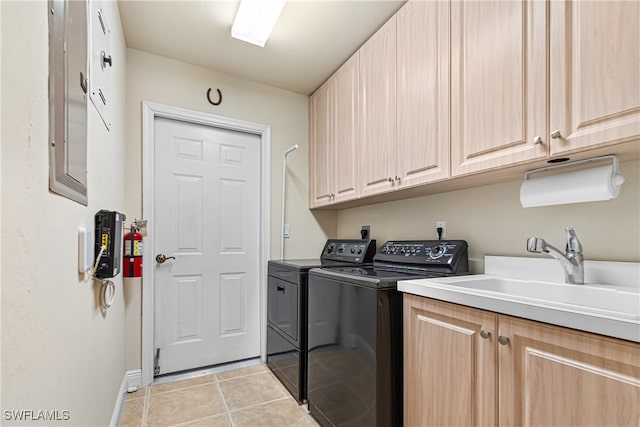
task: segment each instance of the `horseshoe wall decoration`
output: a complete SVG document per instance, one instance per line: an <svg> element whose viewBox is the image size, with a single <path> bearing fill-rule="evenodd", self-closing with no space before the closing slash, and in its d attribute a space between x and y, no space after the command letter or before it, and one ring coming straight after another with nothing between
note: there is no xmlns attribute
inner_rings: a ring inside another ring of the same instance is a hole
<svg viewBox="0 0 640 427"><path fill-rule="evenodd" d="M222 94L220 90L218 89L216 89L216 90L218 94L218 101L216 102L212 101L210 95L212 90L210 87L207 92L207 98L209 102L210 103L215 106L217 106L221 104L222 100Z"/></svg>

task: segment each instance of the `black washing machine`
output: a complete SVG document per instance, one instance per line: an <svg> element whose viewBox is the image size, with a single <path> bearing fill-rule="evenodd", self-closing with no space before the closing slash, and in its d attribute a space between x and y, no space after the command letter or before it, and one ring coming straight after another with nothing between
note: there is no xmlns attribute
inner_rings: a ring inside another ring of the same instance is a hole
<svg viewBox="0 0 640 427"><path fill-rule="evenodd" d="M310 270L308 280L308 405L312 415L322 426L403 426L403 325L402 294L396 289L399 280L468 274L468 254L466 241L445 241L391 241L384 244L374 257L372 266L346 266L328 269L316 268Z"/></svg>
<svg viewBox="0 0 640 427"><path fill-rule="evenodd" d="M307 359L306 355L307 337L308 271L316 267L330 268L344 266L360 266L371 265L376 249L376 240L364 239L330 239L325 244L319 259L272 260L268 262L267 347L267 365L299 403L307 402Z"/></svg>

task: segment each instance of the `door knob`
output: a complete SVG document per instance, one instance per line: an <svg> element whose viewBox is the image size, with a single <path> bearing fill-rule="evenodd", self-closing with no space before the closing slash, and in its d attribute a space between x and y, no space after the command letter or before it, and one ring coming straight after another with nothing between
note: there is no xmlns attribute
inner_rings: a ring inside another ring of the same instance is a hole
<svg viewBox="0 0 640 427"><path fill-rule="evenodd" d="M561 138L561 132L558 130L556 130L552 132L550 136L554 139L558 139Z"/></svg>
<svg viewBox="0 0 640 427"><path fill-rule="evenodd" d="M168 260L169 259L175 259L175 257L173 256L167 257L163 254L158 254L155 258L157 263L161 264Z"/></svg>
<svg viewBox="0 0 640 427"><path fill-rule="evenodd" d="M508 337L504 336L499 336L498 339L499 344L504 345L508 345L510 341L510 339Z"/></svg>
<svg viewBox="0 0 640 427"><path fill-rule="evenodd" d="M484 339L488 339L490 336L490 332L483 330L480 331L480 336Z"/></svg>

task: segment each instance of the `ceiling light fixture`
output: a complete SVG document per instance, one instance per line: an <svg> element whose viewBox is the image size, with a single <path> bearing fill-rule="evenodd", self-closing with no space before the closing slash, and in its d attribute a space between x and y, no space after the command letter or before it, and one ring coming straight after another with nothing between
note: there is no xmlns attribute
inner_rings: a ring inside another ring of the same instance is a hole
<svg viewBox="0 0 640 427"><path fill-rule="evenodd" d="M232 28L231 33L232 37L263 47L268 39L283 8L286 0L241 0Z"/></svg>

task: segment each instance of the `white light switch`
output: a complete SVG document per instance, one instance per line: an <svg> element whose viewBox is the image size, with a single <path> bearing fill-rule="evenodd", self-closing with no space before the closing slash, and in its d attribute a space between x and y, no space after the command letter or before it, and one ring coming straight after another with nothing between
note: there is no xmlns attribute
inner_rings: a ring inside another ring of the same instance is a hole
<svg viewBox="0 0 640 427"><path fill-rule="evenodd" d="M84 228L78 228L78 270L80 273L84 273L90 270L93 260L92 256L93 250L93 242L91 230Z"/></svg>
<svg viewBox="0 0 640 427"><path fill-rule="evenodd" d="M284 225L283 236L285 238L289 238L290 236L290 224L286 224Z"/></svg>

